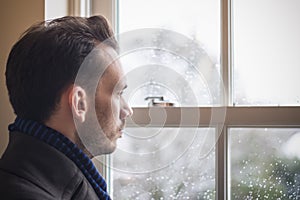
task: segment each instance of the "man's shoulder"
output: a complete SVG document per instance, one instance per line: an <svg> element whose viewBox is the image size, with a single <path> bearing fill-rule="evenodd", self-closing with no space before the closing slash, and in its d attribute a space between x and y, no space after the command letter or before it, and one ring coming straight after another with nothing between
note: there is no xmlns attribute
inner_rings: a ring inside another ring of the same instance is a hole
<svg viewBox="0 0 300 200"><path fill-rule="evenodd" d="M93 200L94 199L98 199L95 193L91 188L90 184L83 178L79 175L75 175L70 179L68 184L62 187L58 182L56 186L55 184L56 189L54 189L52 185L48 183L48 187L47 188L37 182L27 178L28 177L23 177L11 171L8 171L4 169L0 168L0 190L1 198L6 199L12 200L16 199L45 200L58 200L56 199L68 200L72 199L76 200L89 199ZM56 174L51 174L54 176Z"/></svg>
<svg viewBox="0 0 300 200"><path fill-rule="evenodd" d="M15 173L11 171L7 171L6 169L0 168L0 193L2 198L5 199L43 199L50 200L50 199L54 200L55 198L53 195L39 185L34 182L30 181L30 180L20 176L19 174L15 174Z"/></svg>
<svg viewBox="0 0 300 200"><path fill-rule="evenodd" d="M44 195L42 199L55 199L75 195L73 194L87 183L87 191L90 187L80 170L78 168L70 159L60 152L46 143L35 138L18 132L15 132L10 134L10 140L7 148L0 161L0 188L5 189L7 194L12 194L18 190L25 195L31 195L27 193L32 193L39 196Z"/></svg>
<svg viewBox="0 0 300 200"><path fill-rule="evenodd" d="M34 137L18 132L12 132L9 136L9 141L8 146L3 155L1 159L0 166L5 166L20 173L28 174L28 170L36 175L41 175L44 173L50 173L58 172L64 174L65 177L73 177L73 175L79 171L76 165L65 155L46 143Z"/></svg>

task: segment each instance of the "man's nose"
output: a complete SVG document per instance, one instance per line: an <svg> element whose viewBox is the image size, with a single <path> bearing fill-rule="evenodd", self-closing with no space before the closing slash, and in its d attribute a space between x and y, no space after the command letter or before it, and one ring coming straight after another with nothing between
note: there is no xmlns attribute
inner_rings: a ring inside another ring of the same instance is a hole
<svg viewBox="0 0 300 200"><path fill-rule="evenodd" d="M131 116L133 114L133 110L132 109L125 100L123 106L121 113L121 119L124 119Z"/></svg>
<svg viewBox="0 0 300 200"><path fill-rule="evenodd" d="M128 117L129 116L132 116L133 115L133 111L131 107L131 106L128 105L129 113Z"/></svg>

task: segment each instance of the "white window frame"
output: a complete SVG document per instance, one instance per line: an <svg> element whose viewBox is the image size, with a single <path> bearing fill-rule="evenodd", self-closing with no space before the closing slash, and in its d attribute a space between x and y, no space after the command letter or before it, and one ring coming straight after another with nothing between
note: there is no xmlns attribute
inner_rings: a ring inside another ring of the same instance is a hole
<svg viewBox="0 0 300 200"><path fill-rule="evenodd" d="M275 107L263 106L257 107L253 106L249 107L233 107L232 90L233 53L231 37L232 39L232 0L220 0L220 6L221 17L220 21L221 25L221 70L225 94L223 94L223 107L218 107L164 108L151 109L151 113L155 115L155 112L160 113L160 109L164 109L167 115L166 121L164 127L177 127L181 126L192 127L209 127L216 128L216 135L218 139L216 146L216 188L216 199L230 199L229 188L227 187L228 179L228 130L233 127L250 127L255 128L259 127L278 128L300 128L300 107L296 106L282 107ZM116 32L118 32L117 28L118 10L118 0L68 0L71 2L76 2L83 1L90 5L90 10L88 13L92 15L101 14L107 17ZM133 127L137 125L144 125L149 123L148 113L150 108L133 108L134 112L132 119L127 122L127 127ZM184 124L180 121L179 113L183 110L187 112L190 109L197 109L201 114L200 121L195 123L191 121ZM222 120L211 123L211 118L212 112L222 112L226 108L225 122ZM113 195L112 181L109 181L112 177L109 168L104 167L102 172L104 176L108 181L108 186L110 194ZM110 158L108 155L103 162L110 163ZM151 127L155 127L155 123L151 123ZM77 13L74 11L70 13Z"/></svg>
<svg viewBox="0 0 300 200"><path fill-rule="evenodd" d="M167 108L157 108L151 110L151 114L155 116L160 114L162 109L166 112L166 121L164 124L165 127L177 127L181 126L188 127L209 127L216 128L216 138L218 138L216 149L216 199L227 199L229 188L227 188L228 174L227 165L228 167L228 132L229 128L238 127L250 127L255 128L259 127L276 128L300 128L300 107L239 107L228 106L217 108L213 107ZM131 120L128 121L127 126L129 127L133 127L137 125L148 125L150 121L148 114L149 112L149 108L133 108L135 113ZM199 122L188 121L182 122L180 116L182 112L188 113L192 109L196 109L202 115ZM212 113L223 112L226 107L226 114L224 123L222 118L218 121L211 122ZM156 127L155 123L151 122L151 127Z"/></svg>

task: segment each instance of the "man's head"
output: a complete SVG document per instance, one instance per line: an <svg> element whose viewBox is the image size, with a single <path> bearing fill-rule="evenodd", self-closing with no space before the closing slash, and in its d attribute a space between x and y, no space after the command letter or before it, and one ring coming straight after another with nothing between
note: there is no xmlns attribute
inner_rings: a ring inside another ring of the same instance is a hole
<svg viewBox="0 0 300 200"><path fill-rule="evenodd" d="M125 125L125 119L132 114L132 110L122 96L124 90L127 86L123 71L116 52L109 46L100 44L87 56L81 66L76 78L75 85L84 85L88 87L81 91L81 88L75 87L82 92L77 92L74 94L79 94L73 100L78 102L72 102L72 109L77 129L77 134L83 143L88 145L87 147L89 152L94 155L97 155L105 153L111 153L116 147L116 140L122 136L122 131ZM85 101L85 94L89 97ZM79 101L87 103L80 104ZM99 134L100 131L106 134ZM96 66L103 66L100 68Z"/></svg>
<svg viewBox="0 0 300 200"><path fill-rule="evenodd" d="M98 68L105 67L105 71L101 77L87 77L83 82L75 83L75 80L81 65L87 56L98 46L98 53L94 53L93 57L101 63L106 63L109 61L104 61L106 52L114 52L118 51L118 45L113 36L112 30L105 18L98 16L88 18L74 17L65 17L54 20L50 22L44 22L34 25L27 30L20 39L13 47L8 57L6 72L6 81L10 100L16 115L22 118L34 120L49 125L53 128L57 129L83 148L76 132L66 128L78 121L77 128L82 130L83 125L95 126L94 123L99 123L101 127L101 133L95 134L96 130L92 131L94 135L101 139L102 149L100 153L108 153L114 150L115 146L115 140L111 134L118 134L124 123L125 118L131 114L131 110L123 99L122 99L114 105L115 99L112 92L108 95L109 91L104 89L111 87L116 88L119 84L125 80L120 64L116 60L108 65L110 66L97 66ZM95 91L89 91L89 81L97 78L100 80ZM91 114L94 105L96 113L96 121ZM92 138L92 133L86 132L87 137ZM111 82L114 77L115 82ZM127 113L124 117L122 113Z"/></svg>

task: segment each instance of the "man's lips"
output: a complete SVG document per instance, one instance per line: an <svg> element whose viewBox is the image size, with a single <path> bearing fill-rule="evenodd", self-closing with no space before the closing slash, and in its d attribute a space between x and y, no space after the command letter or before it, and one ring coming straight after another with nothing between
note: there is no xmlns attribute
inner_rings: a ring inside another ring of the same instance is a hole
<svg viewBox="0 0 300 200"><path fill-rule="evenodd" d="M125 127L125 123L124 123L119 127L119 131L123 131Z"/></svg>
<svg viewBox="0 0 300 200"><path fill-rule="evenodd" d="M125 126L125 122L119 127L118 132L119 138L121 138L123 134Z"/></svg>
<svg viewBox="0 0 300 200"><path fill-rule="evenodd" d="M120 128L118 132L119 134L120 139L121 138L123 134L124 130L124 126L123 128Z"/></svg>

